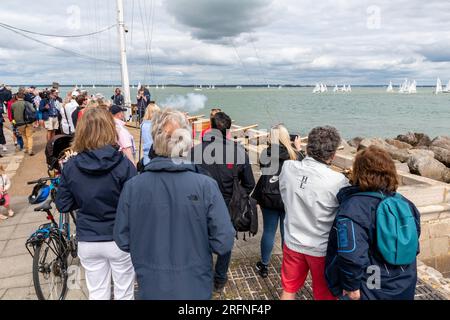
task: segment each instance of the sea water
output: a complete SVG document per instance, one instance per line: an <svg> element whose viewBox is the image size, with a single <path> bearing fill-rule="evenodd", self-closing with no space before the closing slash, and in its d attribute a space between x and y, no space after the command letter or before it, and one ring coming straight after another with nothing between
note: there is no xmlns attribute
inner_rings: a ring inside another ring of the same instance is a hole
<svg viewBox="0 0 450 320"><path fill-rule="evenodd" d="M327 93L313 94L311 88L300 87L288 88L217 88L213 90L204 88L200 91L196 91L192 88L180 87L168 87L161 89L150 87L152 98L157 104L167 106L173 101L178 101L177 106L193 115L202 114L208 117L211 108L219 107L231 117L239 125L247 125L258 124L260 129L267 129L276 124L283 123L291 133L306 135L311 128L322 125L331 125L336 127L347 140L356 136L367 137L393 137L409 131L426 133L432 138L439 135L450 135L450 94L444 94L434 95L433 88L427 87L418 88L418 94L412 94L387 93L386 88L378 87L353 87L351 93L333 93L331 87ZM115 88L107 87L99 87L93 88L85 86L84 89L91 94L100 93L109 99L112 95ZM136 102L137 89L133 88L131 92L132 103ZM70 88L60 87L60 96L64 97ZM196 96L204 96L205 98L195 99Z"/></svg>

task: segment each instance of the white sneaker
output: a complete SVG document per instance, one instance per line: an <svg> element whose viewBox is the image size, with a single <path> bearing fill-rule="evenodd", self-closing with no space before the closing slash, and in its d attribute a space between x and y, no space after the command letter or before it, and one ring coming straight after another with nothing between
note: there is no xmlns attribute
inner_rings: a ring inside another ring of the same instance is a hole
<svg viewBox="0 0 450 320"><path fill-rule="evenodd" d="M4 144L3 146L3 151L6 152L7 150L7 148Z"/></svg>

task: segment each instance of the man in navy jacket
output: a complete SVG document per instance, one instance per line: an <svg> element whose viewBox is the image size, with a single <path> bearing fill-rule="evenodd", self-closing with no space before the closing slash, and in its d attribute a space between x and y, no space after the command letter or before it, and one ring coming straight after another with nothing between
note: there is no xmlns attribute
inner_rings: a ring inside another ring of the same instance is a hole
<svg viewBox="0 0 450 320"><path fill-rule="evenodd" d="M137 276L139 299L211 299L213 286L212 253L223 254L229 252L233 247L235 231L231 223L228 211L217 184L213 179L200 173L195 165L177 158L189 150L192 142L189 124L183 114L177 111L165 110L153 119L153 127L154 151L157 156L145 168L143 173L127 182L120 198L114 232L114 238L119 248L130 253Z"/></svg>

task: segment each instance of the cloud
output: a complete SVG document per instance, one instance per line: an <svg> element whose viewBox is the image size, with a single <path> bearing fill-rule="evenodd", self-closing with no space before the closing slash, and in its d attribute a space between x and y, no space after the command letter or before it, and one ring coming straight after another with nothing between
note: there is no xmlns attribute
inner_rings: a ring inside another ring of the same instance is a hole
<svg viewBox="0 0 450 320"><path fill-rule="evenodd" d="M270 21L270 8L273 0L229 0L225 1L221 0L169 0L167 3L167 10L176 20L180 24L185 27L188 27L192 36L197 39L209 41L220 41L237 37L244 33L254 32L259 27L268 25Z"/></svg>

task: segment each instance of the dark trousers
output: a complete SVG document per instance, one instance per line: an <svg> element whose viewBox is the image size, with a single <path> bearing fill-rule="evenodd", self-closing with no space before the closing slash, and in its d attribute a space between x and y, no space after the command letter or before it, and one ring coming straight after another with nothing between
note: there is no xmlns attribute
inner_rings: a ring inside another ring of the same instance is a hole
<svg viewBox="0 0 450 320"><path fill-rule="evenodd" d="M227 274L231 258L232 252L230 251L231 252L224 254L226 255L219 255L217 256L217 260L215 266L215 272L214 281L221 284L225 283L228 279Z"/></svg>

